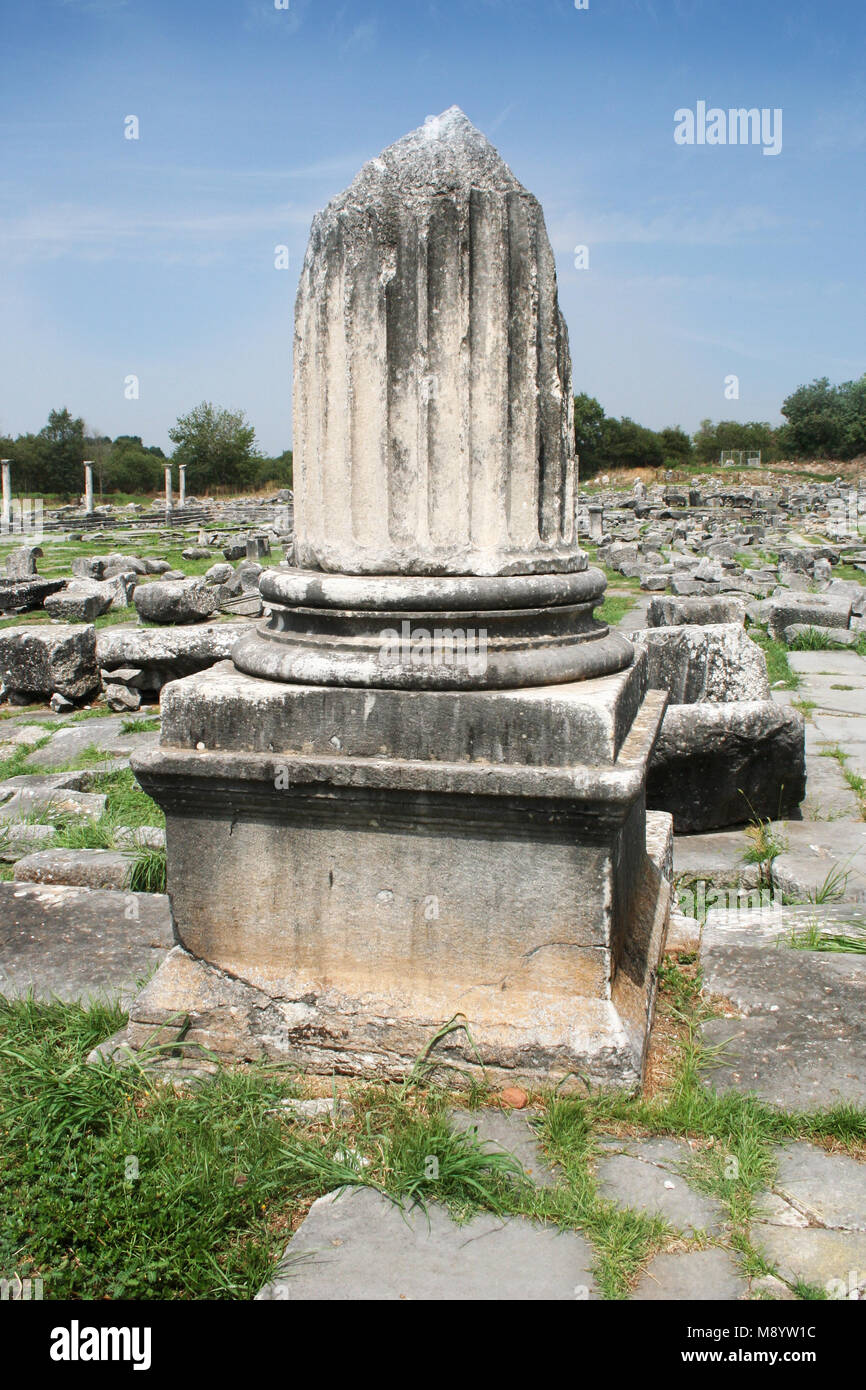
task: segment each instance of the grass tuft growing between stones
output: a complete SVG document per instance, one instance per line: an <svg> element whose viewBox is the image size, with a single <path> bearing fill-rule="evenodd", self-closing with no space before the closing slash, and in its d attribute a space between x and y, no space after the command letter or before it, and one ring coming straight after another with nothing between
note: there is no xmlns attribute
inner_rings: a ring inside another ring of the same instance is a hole
<svg viewBox="0 0 866 1390"><path fill-rule="evenodd" d="M167 869L166 850L161 848L142 847L137 850L130 877L130 890L136 892L163 893L167 892Z"/></svg>
<svg viewBox="0 0 866 1390"><path fill-rule="evenodd" d="M800 676L791 668L788 658L788 649L784 643L771 637L765 627L751 623L748 627L748 635L765 653L769 683L774 687L795 690L802 684Z"/></svg>

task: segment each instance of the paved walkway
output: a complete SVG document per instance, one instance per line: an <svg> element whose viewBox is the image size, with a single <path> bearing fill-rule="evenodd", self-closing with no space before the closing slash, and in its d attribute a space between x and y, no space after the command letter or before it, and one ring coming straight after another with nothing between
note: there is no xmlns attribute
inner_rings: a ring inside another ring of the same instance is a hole
<svg viewBox="0 0 866 1390"><path fill-rule="evenodd" d="M631 1295L636 1301L685 1300L734 1300L752 1297L792 1299L798 1280L853 1298L866 1294L866 1165L801 1142L778 1147L778 1179L759 1199L751 1238L777 1273L746 1279L734 1255L722 1204L700 1193L687 1176L696 1154L688 1141L663 1138L611 1139L602 1142L595 1167L601 1195L621 1206L665 1219L677 1249L652 1258ZM592 1272L596 1252L585 1235L514 1218L500 1219L485 1213L459 1226L438 1206L404 1212L374 1190L360 1188L319 1198L288 1246L279 1269L257 1297L266 1300L594 1300L602 1296ZM484 1111L454 1116L461 1127L476 1126L480 1140L515 1154L532 1181L548 1185L562 1179L548 1167L534 1138L530 1114Z"/></svg>

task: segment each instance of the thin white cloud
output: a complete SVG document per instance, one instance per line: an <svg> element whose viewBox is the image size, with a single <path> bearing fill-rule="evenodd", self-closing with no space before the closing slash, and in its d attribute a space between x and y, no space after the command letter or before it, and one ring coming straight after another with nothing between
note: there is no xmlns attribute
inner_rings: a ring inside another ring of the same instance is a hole
<svg viewBox="0 0 866 1390"><path fill-rule="evenodd" d="M674 208L648 217L617 213L559 215L550 225L551 240L558 253L565 254L571 244L584 244L590 246L634 244L657 244L707 246L724 245L747 240L777 231L784 223L777 214L759 205L742 205L738 207L725 206L700 215Z"/></svg>
<svg viewBox="0 0 866 1390"><path fill-rule="evenodd" d="M212 259L222 245L258 235L282 236L289 227L308 227L315 210L286 203L239 212L225 211L166 214L122 211L110 207L64 203L48 205L0 224L0 253L16 261L74 256L86 259L107 259L119 254L129 254L131 247L158 249L162 260L175 257L185 259L192 239L196 259Z"/></svg>

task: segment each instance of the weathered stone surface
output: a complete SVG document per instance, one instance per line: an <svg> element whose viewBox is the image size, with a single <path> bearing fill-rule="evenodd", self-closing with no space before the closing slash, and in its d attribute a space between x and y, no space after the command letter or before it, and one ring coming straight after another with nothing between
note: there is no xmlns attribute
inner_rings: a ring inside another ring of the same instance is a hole
<svg viewBox="0 0 866 1390"><path fill-rule="evenodd" d="M105 592L104 586L96 581L78 580L69 584L60 592L45 598L44 606L53 618L67 622L91 622L107 611L111 604L112 595Z"/></svg>
<svg viewBox="0 0 866 1390"><path fill-rule="evenodd" d="M674 841L674 875L677 880L684 879L704 882L713 886L752 889L757 887L759 880L758 865L746 862L744 857L750 845L741 829L706 834L676 835Z"/></svg>
<svg viewBox="0 0 866 1390"><path fill-rule="evenodd" d="M251 624L225 622L193 627L179 631L168 627L164 630L132 628L128 629L105 628L97 634L96 650L99 666L109 671L117 667L159 672L155 682L157 688L166 680L193 674L228 658L237 641L251 630Z"/></svg>
<svg viewBox="0 0 866 1390"><path fill-rule="evenodd" d="M740 599L707 597L681 598L672 597L651 599L647 615L647 626L651 628L669 626L692 625L712 625L738 623L743 626L745 614L745 603Z"/></svg>
<svg viewBox="0 0 866 1390"><path fill-rule="evenodd" d="M46 597L63 590L67 581L63 579L49 579L36 576L29 578L19 579L5 578L0 580L0 615L9 615L28 612L42 607Z"/></svg>
<svg viewBox="0 0 866 1390"><path fill-rule="evenodd" d="M14 820L22 817L48 815L77 817L92 821L98 819L105 811L106 798L104 794L42 786L21 786L5 798L0 805L0 821Z"/></svg>
<svg viewBox="0 0 866 1390"><path fill-rule="evenodd" d="M395 1300L572 1301L599 1297L591 1271L593 1250L582 1236L517 1218L503 1219L484 1213L459 1226L439 1206L403 1211L378 1192L362 1188L317 1199L289 1246L275 1276L257 1295L257 1300Z"/></svg>
<svg viewBox="0 0 866 1390"><path fill-rule="evenodd" d="M169 876L180 941L208 967L181 956L169 961L136 1004L130 1030L137 1038L177 1010L177 1001L201 999L187 1037L226 1053L295 1057L305 1069L399 1076L454 1010L462 1011L491 1076L538 1081L576 1072L629 1085L640 1074L667 912L667 886L646 858L642 771L664 702L657 696L642 697L642 667L604 681L499 696L339 691L256 682L222 669L172 685L163 698L163 745L152 759L134 759L136 775L167 811ZM460 1034L442 1045L448 1064L469 1071L478 1059ZM177 815L185 817L182 835L171 831ZM545 882L544 909L539 912L538 881ZM208 817L188 816L204 803ZM615 875L614 862L633 868Z"/></svg>
<svg viewBox="0 0 866 1390"><path fill-rule="evenodd" d="M720 1248L676 1254L660 1254L653 1259L640 1279L632 1296L635 1301L727 1301L740 1299L745 1296L748 1286L731 1255Z"/></svg>
<svg viewBox="0 0 866 1390"><path fill-rule="evenodd" d="M122 683L106 682L104 686L104 691L106 702L113 711L134 711L140 708L142 701L142 695L140 690Z"/></svg>
<svg viewBox="0 0 866 1390"><path fill-rule="evenodd" d="M142 847L158 849L165 849L165 832L163 828L156 826L141 826L133 828L120 826L115 833L115 841L119 846Z"/></svg>
<svg viewBox="0 0 866 1390"><path fill-rule="evenodd" d="M845 822L836 820L829 822L787 822L775 824L771 830L784 847L784 852L774 858L772 865L772 881L777 893L793 901L831 901L866 902L866 824L862 821Z"/></svg>
<svg viewBox="0 0 866 1390"><path fill-rule="evenodd" d="M751 1227L752 1241L787 1282L792 1283L799 1281L826 1291L834 1298L862 1298L866 1292L866 1234L817 1228L797 1229L758 1222Z"/></svg>
<svg viewBox="0 0 866 1390"><path fill-rule="evenodd" d="M556 1174L545 1157L531 1124L531 1115L524 1111L520 1113L505 1113L501 1110L485 1109L477 1111L458 1110L451 1113L452 1126L455 1130L473 1132L486 1150L508 1154L520 1164L526 1177L536 1186L550 1187L556 1182Z"/></svg>
<svg viewBox="0 0 866 1390"><path fill-rule="evenodd" d="M803 623L795 623L785 628L783 634L784 640L787 644L791 645L803 638L811 638L815 637L824 638L839 647L856 647L862 633L837 627L820 627Z"/></svg>
<svg viewBox="0 0 866 1390"><path fill-rule="evenodd" d="M778 1175L774 1185L776 1192L802 1212L810 1224L828 1228L866 1232L866 1163L842 1153L831 1154L812 1144L800 1142L790 1144L777 1151Z"/></svg>
<svg viewBox="0 0 866 1390"><path fill-rule="evenodd" d="M700 943L701 927L700 921L695 917L686 915L678 911L672 911L665 946L666 952L674 954L689 954L697 951Z"/></svg>
<svg viewBox="0 0 866 1390"><path fill-rule="evenodd" d="M669 706L651 759L647 789L647 805L673 814L676 834L687 834L744 824L756 815L765 819L793 815L805 795L805 723L797 710L781 708L772 702L760 700L736 703Z"/></svg>
<svg viewBox="0 0 866 1390"><path fill-rule="evenodd" d="M6 559L6 576L15 579L24 579L37 575L36 559L44 555L40 546L24 546L10 552Z"/></svg>
<svg viewBox="0 0 866 1390"><path fill-rule="evenodd" d="M100 581L110 579L122 574L144 575L155 571L149 569L147 562L135 556L115 552L105 555L94 555L74 558L71 565L72 573L82 578Z"/></svg>
<svg viewBox="0 0 866 1390"><path fill-rule="evenodd" d="M135 856L111 850L95 849L68 850L64 849L47 849L27 855L16 863L14 880L36 883L73 885L96 889L122 889L128 887Z"/></svg>
<svg viewBox="0 0 866 1390"><path fill-rule="evenodd" d="M601 677L632 664L633 650L627 641L591 616L607 582L599 570L586 567L566 574L449 578L409 576L339 577L308 571L267 571L260 580L261 595L270 606L269 625L238 644L231 656L236 667L250 675L295 684L420 689L504 689L569 683ZM333 591L354 594L343 609L334 607ZM483 630L471 617L483 612Z"/></svg>
<svg viewBox="0 0 866 1390"><path fill-rule="evenodd" d="M171 947L173 938L168 897L157 894L136 893L0 881L0 993L17 998L31 991L38 1000L86 1001L92 998L120 999L126 1005L135 994L142 978L146 978Z"/></svg>
<svg viewBox="0 0 866 1390"><path fill-rule="evenodd" d="M212 615L219 607L221 596L220 587L207 584L203 578L195 577L176 582L158 580L137 587L134 593L133 601L141 619L149 622L169 624L198 623Z"/></svg>
<svg viewBox="0 0 866 1390"><path fill-rule="evenodd" d="M208 571L206 571L204 578L209 584L225 584L232 578L235 573L234 567L230 564L226 562L213 564Z"/></svg>
<svg viewBox="0 0 866 1390"><path fill-rule="evenodd" d="M14 863L37 848L54 839L55 831L53 824L36 821L3 819L0 823L0 861L7 863Z"/></svg>
<svg viewBox="0 0 866 1390"><path fill-rule="evenodd" d="M557 304L555 263L538 201L522 187L494 149L457 108L450 108L367 163L350 187L315 217L296 302L294 419L295 547L299 566L352 573L498 574L569 568L580 552L576 537L570 358L566 328Z"/></svg>
<svg viewBox="0 0 866 1390"><path fill-rule="evenodd" d="M636 1141L611 1141L605 1145L605 1156L598 1161L599 1194L620 1204L666 1220L675 1228L687 1233L702 1229L711 1235L719 1231L723 1217L722 1204L695 1191L680 1173L692 1155L692 1151L684 1141L660 1138Z"/></svg>
<svg viewBox="0 0 866 1390"><path fill-rule="evenodd" d="M766 624L771 636L781 639L787 627L796 624L846 629L849 625L852 611L851 600L844 597L825 594L790 594L777 594L756 606L758 615Z"/></svg>
<svg viewBox="0 0 866 1390"><path fill-rule="evenodd" d="M763 651L747 636L741 624L720 623L706 626L686 625L651 628L630 632L630 639L638 649L647 650L650 688L668 690L671 706L699 703L726 703L736 701L761 701L769 699L770 691Z"/></svg>
<svg viewBox="0 0 866 1390"><path fill-rule="evenodd" d="M122 732L123 719L119 717L105 717L86 721L58 730L47 744L31 753L27 759L27 766L33 768L47 768L63 766L75 760L86 750L94 746L105 751L107 755L128 755L137 750L147 750L158 742L158 733L147 731Z"/></svg>
<svg viewBox="0 0 866 1390"><path fill-rule="evenodd" d="M63 626L47 628L17 627L0 630L0 679L8 689L31 696L48 695L56 690L71 699L79 699L91 692L98 684L95 631L92 626Z"/></svg>
<svg viewBox="0 0 866 1390"><path fill-rule="evenodd" d="M816 925L829 932L864 931L866 919L860 906L823 905L819 907L778 907L761 912L712 910L708 915L702 938L701 959L705 989L732 1001L743 1017L715 1019L704 1025L703 1035L709 1044L727 1044L707 1078L713 1088L752 1091L771 1103L792 1111L820 1109L843 1101L866 1105L866 1022L863 1011L866 957L792 949L784 944L793 934L801 935Z"/></svg>

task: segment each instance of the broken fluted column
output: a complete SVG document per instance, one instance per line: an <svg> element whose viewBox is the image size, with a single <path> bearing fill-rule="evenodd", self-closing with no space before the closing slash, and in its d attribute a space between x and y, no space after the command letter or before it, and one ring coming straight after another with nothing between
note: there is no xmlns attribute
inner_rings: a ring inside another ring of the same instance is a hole
<svg viewBox="0 0 866 1390"><path fill-rule="evenodd" d="M456 106L401 140L363 167L353 184L314 219L296 302L294 367L296 559L301 566L345 573L522 574L582 567L575 531L575 462L568 335L557 302L555 265L540 206L485 138Z"/></svg>
<svg viewBox="0 0 866 1390"><path fill-rule="evenodd" d="M93 473L92 461L84 461L85 483L85 513L92 516L94 509Z"/></svg>
<svg viewBox="0 0 866 1390"><path fill-rule="evenodd" d="M260 587L270 611L269 627L240 643L232 658L248 674L318 684L438 688L516 687L591 678L630 664L631 646L592 617L606 584L579 546L575 516L576 476L569 339L558 304L555 265L541 209L480 131L455 106L365 164L351 186L314 219L296 301L294 369L295 558L299 569L265 572ZM450 661L433 633L466 630L484 629L484 662Z"/></svg>

